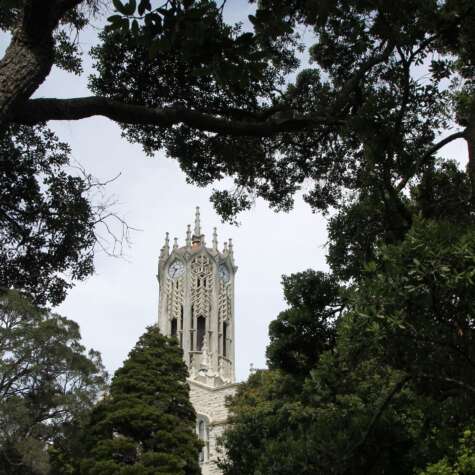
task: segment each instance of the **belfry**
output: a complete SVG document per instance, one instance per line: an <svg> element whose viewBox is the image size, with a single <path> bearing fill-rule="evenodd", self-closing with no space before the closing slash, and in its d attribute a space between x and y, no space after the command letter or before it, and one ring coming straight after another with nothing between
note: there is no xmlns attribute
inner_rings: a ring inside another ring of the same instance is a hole
<svg viewBox="0 0 475 475"><path fill-rule="evenodd" d="M197 208L193 233L189 224L187 229L185 245L180 248L176 237L171 249L168 232L160 254L157 277L160 289L158 324L161 332L166 335L175 337L179 340L189 372L190 398L197 414L197 433L205 445L199 457L203 475L222 473L216 466L217 454L216 445L217 439L223 432L227 417L225 398L235 392L234 323L234 281L237 268L234 262L232 239L224 243L223 250L218 250L218 240L216 227L213 232L212 247L206 247L204 233L202 235L199 208Z"/></svg>

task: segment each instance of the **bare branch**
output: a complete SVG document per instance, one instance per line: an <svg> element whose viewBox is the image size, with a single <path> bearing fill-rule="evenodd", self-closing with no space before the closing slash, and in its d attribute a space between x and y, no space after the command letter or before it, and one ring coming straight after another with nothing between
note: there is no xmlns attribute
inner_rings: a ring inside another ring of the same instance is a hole
<svg viewBox="0 0 475 475"><path fill-rule="evenodd" d="M94 229L95 245L104 253L112 257L124 257L124 248L130 246L130 235L132 231L138 231L140 230L129 225L114 209L117 202L114 197L105 193L105 186L117 180L121 176L120 172L113 177L109 179L101 181L86 171L80 163L76 161L72 168L78 171L86 184L84 190L88 193L89 201L93 203L92 207L94 214Z"/></svg>

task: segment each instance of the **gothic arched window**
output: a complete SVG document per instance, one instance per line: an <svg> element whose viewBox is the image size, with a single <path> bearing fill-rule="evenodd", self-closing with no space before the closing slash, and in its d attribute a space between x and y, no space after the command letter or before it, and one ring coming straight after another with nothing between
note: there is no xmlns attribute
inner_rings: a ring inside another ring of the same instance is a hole
<svg viewBox="0 0 475 475"><path fill-rule="evenodd" d="M204 416L197 415L197 433L198 437L203 443L203 447L199 455L199 462L202 463L207 461L208 457L208 446L209 430L207 418Z"/></svg>
<svg viewBox="0 0 475 475"><path fill-rule="evenodd" d="M202 351L206 329L206 321L205 317L201 316L200 315L197 319L197 351Z"/></svg>
<svg viewBox="0 0 475 475"><path fill-rule="evenodd" d="M228 326L227 322L223 322L223 356L226 357L227 357L227 335L228 331L227 330Z"/></svg>

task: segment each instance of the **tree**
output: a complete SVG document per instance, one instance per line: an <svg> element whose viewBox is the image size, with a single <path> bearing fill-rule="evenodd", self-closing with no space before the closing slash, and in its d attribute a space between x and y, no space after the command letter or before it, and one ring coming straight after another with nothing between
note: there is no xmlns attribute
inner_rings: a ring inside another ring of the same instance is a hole
<svg viewBox="0 0 475 475"><path fill-rule="evenodd" d="M94 268L93 258L97 248L107 251L113 246L108 246L104 233L115 240L114 245L122 245L121 239L115 237L114 232L127 238L128 226L114 213L111 202L101 196L105 185L86 173L78 166L70 165L70 147L59 140L52 131L43 126L26 127L10 125L6 131L0 132L0 180L2 184L0 191L0 287L18 289L32 297L35 303L43 305L47 302L56 305L64 299L67 291L72 285L72 281L84 278L92 273ZM116 232L118 224L122 229Z"/></svg>
<svg viewBox="0 0 475 475"><path fill-rule="evenodd" d="M455 459L453 462L449 461L447 457L446 457L438 462L427 467L424 471L420 472L420 475L457 475L462 473L468 475L473 475L475 472L475 443L472 431L468 428L463 434L459 441L459 445Z"/></svg>
<svg viewBox="0 0 475 475"><path fill-rule="evenodd" d="M63 99L30 97L48 75L53 64L81 75L81 63L75 36L102 7L99 0L9 0L0 7L0 27L11 33L11 42L0 64L0 123L9 137L8 124L31 126L53 120L78 120L101 114L119 123L127 140L140 143L148 154L161 150L178 160L189 181L204 186L228 176L235 180L233 190L215 190L211 200L224 219L232 220L239 211L249 208L257 195L265 199L276 209L288 210L303 183L309 186L305 198L315 211L342 210L334 222L341 228L349 209L371 230L354 250L371 256L373 241L381 237L398 241L411 228L412 216L406 200L408 189L432 167L437 152L453 140L464 139L469 146L468 187L470 210L473 214L475 159L475 119L473 41L474 8L471 0L427 1L404 0L396 6L374 0L340 0L333 3L295 0L283 3L270 0L259 2L251 19L251 32L223 21L223 5L211 0L187 0L114 2L115 10L92 53L97 68L89 83L93 97ZM308 48L312 64L300 64L299 55L304 45L298 33L304 28L314 33ZM68 257L62 265L74 273L79 266L84 273L84 256L92 249L85 245L83 254ZM365 209L375 212L366 216Z"/></svg>
<svg viewBox="0 0 475 475"><path fill-rule="evenodd" d="M365 274L365 267L368 262L377 261L377 249L379 245L399 243L402 236L394 233L394 223L398 216L384 213L384 202L366 194L361 194L358 199L344 206L330 218L328 223L329 245L327 260L336 276L343 281L362 278ZM411 222L421 216L427 220L442 221L463 227L475 221L475 215L470 196L470 178L452 161L437 160L426 168L420 178L409 190L409 196L402 197ZM410 225L404 232L409 231Z"/></svg>
<svg viewBox="0 0 475 475"><path fill-rule="evenodd" d="M282 281L284 294L287 302L291 307L279 314L269 327L270 342L266 353L270 368L278 368L295 375L307 375L317 362L323 352L333 348L335 341L335 323L344 306L340 288L335 278L331 275L307 270L307 271L283 277Z"/></svg>
<svg viewBox="0 0 475 475"><path fill-rule="evenodd" d="M473 217L467 210L466 177L451 163L427 171L406 204L413 214L412 224L402 241L388 243L383 239L372 246L372 258L353 265L358 274L347 280L344 292L334 275L326 276L327 286L322 285L321 275L306 272L284 279L285 294L292 307L280 314L270 326L271 341L268 348L271 370L255 374L242 386L230 404L231 423L223 442L229 458L221 463L226 474L249 473L328 473L343 474L416 473L427 468L427 473L453 473L435 470L448 466L458 435L475 420L474 393L475 389L474 320L475 231ZM344 306L332 322L333 343L325 347L321 324L337 302L335 296L344 298ZM345 220L354 229L350 213ZM344 238L352 243L349 232ZM361 235L372 230L361 229ZM471 463L469 455L462 459Z"/></svg>
<svg viewBox="0 0 475 475"><path fill-rule="evenodd" d="M72 421L84 418L105 388L107 376L102 365L99 353L92 350L86 355L85 348L81 345L78 325L66 318L39 309L15 292L11 291L0 296L0 472L11 474L49 474L49 462L47 448L55 440L61 437L64 430Z"/></svg>
<svg viewBox="0 0 475 475"><path fill-rule="evenodd" d="M350 360L347 348L340 344L341 355L324 353L320 362L303 383L279 370L260 371L253 375L239 389L230 406L231 414L230 425L224 435L224 447L228 456L221 465L226 475L233 475L242 473L284 475L295 473L308 475L317 473L334 474L410 474L418 462L427 462L427 452L430 445L425 437L425 422L429 422L429 406L414 394L403 375L380 363L377 358ZM389 395L396 393L385 410L381 411Z"/></svg>
<svg viewBox="0 0 475 475"><path fill-rule="evenodd" d="M76 120L102 114L122 124L127 139L141 143L148 152L165 148L170 156L177 158L190 179L203 185L227 175L234 177L238 191L234 194L222 192L214 196L218 208L226 217L249 204L249 193L262 196L277 208L288 209L294 193L307 177L315 183L307 198L314 208L325 209L343 200L342 189L369 187L386 201L386 208L399 210L401 191L433 158L434 154L449 142L463 137L470 146L469 176L473 174L473 133L475 120L473 95L473 6L470 0L447 2L405 0L396 7L374 1L341 0L331 4L309 1L261 2L250 19L254 30L247 32L224 22L221 7L211 0L170 1L155 5L148 0L113 3L117 10L94 53L97 71L90 84L95 96L69 99L29 99L48 74L55 59L64 57L65 46L54 35L67 22L80 29L87 20L78 8L95 8L93 0L58 0L45 2L12 0L13 7L5 7L6 29L16 25L10 46L0 64L0 120L31 124L51 120ZM309 51L315 66L301 70L294 83L284 86L288 73L298 70L297 54L301 46L297 32L304 25L315 32ZM439 133L456 124L459 128L447 137L437 141ZM417 77L422 63L429 72L423 83ZM453 80L451 91L443 85ZM22 68L15 67L22 57Z"/></svg>
<svg viewBox="0 0 475 475"><path fill-rule="evenodd" d="M156 327L149 327L146 333L141 337L123 365L115 374L110 387L110 392L95 408L84 434L85 454L81 464L81 473L90 475L123 474L161 474L188 475L200 473L198 461L199 457L200 445L195 432L195 414L189 399L189 389L186 382L187 370L177 341L163 336Z"/></svg>

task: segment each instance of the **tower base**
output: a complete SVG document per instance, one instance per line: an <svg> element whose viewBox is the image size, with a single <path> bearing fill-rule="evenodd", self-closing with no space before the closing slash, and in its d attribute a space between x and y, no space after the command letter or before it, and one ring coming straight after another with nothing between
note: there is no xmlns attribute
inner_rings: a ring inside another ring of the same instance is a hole
<svg viewBox="0 0 475 475"><path fill-rule="evenodd" d="M190 399L197 415L197 434L204 444L200 457L200 463L202 475L221 475L222 473L217 464L218 459L224 457L224 454L218 450L218 439L224 432L228 417L228 411L226 405L226 397L235 395L237 383L228 384L216 387L207 385L192 379L188 379L190 390Z"/></svg>

